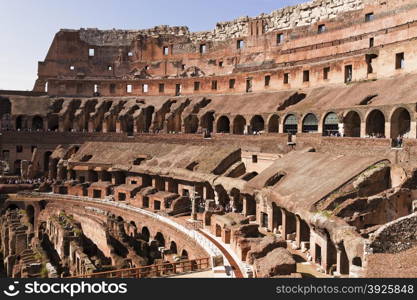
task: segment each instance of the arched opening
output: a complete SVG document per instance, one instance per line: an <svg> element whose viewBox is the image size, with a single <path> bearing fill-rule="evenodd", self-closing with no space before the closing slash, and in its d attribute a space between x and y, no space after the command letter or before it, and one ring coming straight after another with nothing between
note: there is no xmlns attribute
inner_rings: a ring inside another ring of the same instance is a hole
<svg viewBox="0 0 417 300"><path fill-rule="evenodd" d="M185 133L190 133L192 134L197 133L198 129L199 120L197 116L195 115L188 115L190 116L186 117L184 121Z"/></svg>
<svg viewBox="0 0 417 300"><path fill-rule="evenodd" d="M409 131L410 133L411 123L411 117L409 111L404 108L400 108L396 109L391 118L391 138L396 139L397 137L404 136L408 137Z"/></svg>
<svg viewBox="0 0 417 300"><path fill-rule="evenodd" d="M129 135L133 135L134 129L134 123L132 115L128 116L122 122L123 126L122 127L123 132L127 133Z"/></svg>
<svg viewBox="0 0 417 300"><path fill-rule="evenodd" d="M344 136L347 137L360 137L361 131L361 119L358 113L354 111L350 111L344 118L343 122L344 128Z"/></svg>
<svg viewBox="0 0 417 300"><path fill-rule="evenodd" d="M323 136L338 136L339 134L339 119L336 113L335 113L332 112L327 114L324 120L323 127Z"/></svg>
<svg viewBox="0 0 417 300"><path fill-rule="evenodd" d="M217 133L230 133L230 123L229 119L225 116L222 116L218 119L217 124Z"/></svg>
<svg viewBox="0 0 417 300"><path fill-rule="evenodd" d="M386 137L385 136L385 118L383 113L379 110L373 110L368 116L366 122L366 134L371 137L382 138Z"/></svg>
<svg viewBox="0 0 417 300"><path fill-rule="evenodd" d="M32 122L32 130L38 131L39 130L43 130L43 121L42 117L38 116L34 116L36 117L33 117Z"/></svg>
<svg viewBox="0 0 417 300"><path fill-rule="evenodd" d="M285 118L284 125L284 133L287 133L295 135L298 131L298 124L296 116L292 114L290 114Z"/></svg>
<svg viewBox="0 0 417 300"><path fill-rule="evenodd" d="M147 227L143 227L141 232L142 238L144 241L149 242L150 237L150 233L148 228Z"/></svg>
<svg viewBox="0 0 417 300"><path fill-rule="evenodd" d="M132 237L136 237L137 233L137 227L135 222L133 221L132 221L128 224L130 224L130 230L129 230L131 238Z"/></svg>
<svg viewBox="0 0 417 300"><path fill-rule="evenodd" d="M159 247L165 247L165 239L162 233L160 232L158 232L155 237L154 239L157 241L158 241Z"/></svg>
<svg viewBox="0 0 417 300"><path fill-rule="evenodd" d="M175 242L176 241L172 241L170 244L170 253L173 254L177 254L178 250L177 251L177 246Z"/></svg>
<svg viewBox="0 0 417 300"><path fill-rule="evenodd" d="M49 170L50 157L52 154L52 152L48 151L44 153L44 172L48 172Z"/></svg>
<svg viewBox="0 0 417 300"><path fill-rule="evenodd" d="M310 113L311 114L307 114L303 121L303 125L302 130L303 133L314 133L318 132L318 120L316 116L314 114Z"/></svg>
<svg viewBox="0 0 417 300"><path fill-rule="evenodd" d="M206 115L205 113L201 119L201 127L205 129L207 129L208 132L213 132L214 114L214 112L207 112Z"/></svg>
<svg viewBox="0 0 417 300"><path fill-rule="evenodd" d="M184 259L188 259L188 257L189 259L188 252L184 249L181 254L181 257Z"/></svg>
<svg viewBox="0 0 417 300"><path fill-rule="evenodd" d="M170 132L174 132L176 133L181 132L181 114L171 114L167 120L167 131Z"/></svg>
<svg viewBox="0 0 417 300"><path fill-rule="evenodd" d="M153 115L155 110L153 106L151 106L146 108L145 107L143 122L144 122L143 127L143 132L149 132L150 129L152 124L153 119Z"/></svg>
<svg viewBox="0 0 417 300"><path fill-rule="evenodd" d="M22 130L23 128L23 118L22 116L18 116L17 118L16 116L15 126L16 124L15 128L16 126L16 130Z"/></svg>
<svg viewBox="0 0 417 300"><path fill-rule="evenodd" d="M255 115L251 120L251 124L250 122L252 132L257 132L264 131L265 129L265 123L263 117L259 115Z"/></svg>
<svg viewBox="0 0 417 300"><path fill-rule="evenodd" d="M48 117L48 130L53 131L57 131L59 128L59 117L57 115L53 115Z"/></svg>
<svg viewBox="0 0 417 300"><path fill-rule="evenodd" d="M237 134L240 135L244 134L246 123L246 121L244 117L240 115L239 115L234 118L233 127L233 134Z"/></svg>
<svg viewBox="0 0 417 300"><path fill-rule="evenodd" d="M32 224L32 226L34 226L35 216L35 211L33 206L32 205L28 205L26 209L27 216L29 220L30 224Z"/></svg>
<svg viewBox="0 0 417 300"><path fill-rule="evenodd" d="M354 259L353 257L352 264L353 265L358 267L362 267L362 261L360 257L355 257Z"/></svg>
<svg viewBox="0 0 417 300"><path fill-rule="evenodd" d="M279 117L278 115L274 115L270 117L268 124L268 132L271 133L278 133L279 131Z"/></svg>
<svg viewBox="0 0 417 300"><path fill-rule="evenodd" d="M281 172L279 172L275 174L267 180L266 181L264 187L272 187L274 186L285 177L285 173Z"/></svg>

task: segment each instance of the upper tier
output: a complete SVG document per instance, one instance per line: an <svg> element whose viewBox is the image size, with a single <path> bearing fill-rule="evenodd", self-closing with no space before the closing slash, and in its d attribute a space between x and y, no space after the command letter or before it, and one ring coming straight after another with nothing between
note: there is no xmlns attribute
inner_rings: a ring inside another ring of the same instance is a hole
<svg viewBox="0 0 417 300"><path fill-rule="evenodd" d="M412 0L385 1L379 0L318 0L279 10L253 18L243 17L230 22L218 23L212 32L190 32L187 27L158 26L148 30L100 30L96 29L62 30L57 33L44 61L38 64L38 78L33 91L41 92L47 89L49 95L72 96L88 96L167 95L232 93L287 89L380 78L396 75L399 69L414 73L414 55L408 55L407 51L414 48L414 41L417 36L417 2Z"/></svg>

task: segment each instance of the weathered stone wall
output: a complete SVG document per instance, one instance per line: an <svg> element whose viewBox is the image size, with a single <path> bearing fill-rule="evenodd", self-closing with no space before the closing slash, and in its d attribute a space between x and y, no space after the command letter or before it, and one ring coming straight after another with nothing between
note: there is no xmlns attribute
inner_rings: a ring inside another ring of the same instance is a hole
<svg viewBox="0 0 417 300"><path fill-rule="evenodd" d="M413 214L387 224L383 226L372 236L371 241L370 247L372 248L374 253L396 253L404 251L409 249L417 245L417 214Z"/></svg>
<svg viewBox="0 0 417 300"><path fill-rule="evenodd" d="M248 36L250 22L259 20L263 20L263 33L281 29L287 29L302 26L307 26L324 19L330 19L334 18L339 14L363 8L363 0L317 0L301 4L276 10L269 14L263 14L253 18L246 16L231 21L221 22L217 23L214 31L192 32L192 34L186 26L180 26L172 27L164 25L154 27L154 28L142 30L108 30L102 31L94 28L84 29L82 28L79 33L82 40L92 45L101 46L129 46L133 40L139 36L147 36L156 37L164 35L188 36L192 42L209 41L216 42L236 38Z"/></svg>

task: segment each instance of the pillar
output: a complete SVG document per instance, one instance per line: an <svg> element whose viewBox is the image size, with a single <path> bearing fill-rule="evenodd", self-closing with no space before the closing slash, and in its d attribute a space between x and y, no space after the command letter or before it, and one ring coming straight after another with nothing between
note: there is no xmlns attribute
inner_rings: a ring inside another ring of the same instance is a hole
<svg viewBox="0 0 417 300"><path fill-rule="evenodd" d="M417 137L417 122L412 120L410 123L410 138L416 139Z"/></svg>
<svg viewBox="0 0 417 300"><path fill-rule="evenodd" d="M391 124L388 120L388 122L385 122L385 137L388 139L395 138L397 137L391 137Z"/></svg>
<svg viewBox="0 0 417 300"><path fill-rule="evenodd" d="M292 218L291 213L288 212L283 209L281 209L282 215L282 236L284 240L287 240L287 235L292 233L295 232L296 226L295 221L294 223L294 218Z"/></svg>
<svg viewBox="0 0 417 300"><path fill-rule="evenodd" d="M365 138L366 134L366 122L361 122L360 135L361 138Z"/></svg>

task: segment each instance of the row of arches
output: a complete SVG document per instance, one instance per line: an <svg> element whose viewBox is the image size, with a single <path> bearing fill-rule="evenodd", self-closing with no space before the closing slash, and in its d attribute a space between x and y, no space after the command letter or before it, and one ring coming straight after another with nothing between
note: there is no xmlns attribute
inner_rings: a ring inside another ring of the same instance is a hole
<svg viewBox="0 0 417 300"><path fill-rule="evenodd" d="M179 255L183 259L189 259L189 254L186 249L181 249L173 239L169 238L167 239L164 234L160 231L156 232L155 235L152 235L151 230L146 226L144 226L140 229L133 220L127 224L132 228L129 231L131 237L139 237L146 242L150 244L150 246L157 248L161 247L165 249L164 252L167 254L175 255ZM123 222L123 218L118 216L117 220Z"/></svg>
<svg viewBox="0 0 417 300"><path fill-rule="evenodd" d="M29 122L29 120L23 116L19 115L18 117L17 115L15 122L15 126L16 130L31 129L35 131L44 130L44 121L42 117L37 115L32 118L31 122Z"/></svg>
<svg viewBox="0 0 417 300"><path fill-rule="evenodd" d="M225 133L240 135L260 132L277 133L279 132L284 133L295 134L300 132L305 133L316 133L321 132L324 136L341 135L348 137L359 137L364 134L369 136L384 137L389 135L392 138L405 135L410 132L411 126L411 114L409 110L403 107L398 107L391 115L389 120L388 119L380 109L374 109L367 113L363 118L358 111L352 110L344 114L343 117L334 112L327 113L322 120L322 124L320 124L320 118L313 113L307 113L301 121L294 113L287 114L282 121L278 114L274 114L266 118L261 115L253 115L249 121L243 115L235 115L232 120L230 117L223 115L216 119L214 111L207 112L200 118L194 114L189 115L183 119L183 128L176 126L176 132L183 131L190 134L197 133L200 127L210 132ZM46 125L48 130L54 131L58 129L59 125L59 121L58 116L53 115L49 117L45 123L43 118L39 115L29 118L20 115L15 118L15 127L17 130L30 129L37 131L44 130ZM120 128L121 132L148 132L151 128L154 110L144 110L136 121L132 117L122 120ZM116 131L116 126L111 124L114 120L108 118L104 121L107 132ZM389 121L391 132L386 132L385 125ZM363 123L367 127L363 129L361 127Z"/></svg>
<svg viewBox="0 0 417 300"><path fill-rule="evenodd" d="M341 135L347 137L361 137L361 125L365 122L365 135L375 137L386 137L388 134L385 127L387 121L383 112L378 109L374 109L368 113L364 122L363 122L360 114L356 111L348 111L342 119L334 112L327 113L323 119L322 127L322 132L323 136ZM282 123L282 133L295 134L299 132L306 133L318 133L320 130L320 122L318 117L313 113L309 113L305 115L300 124L298 119L295 114L288 114L284 119ZM390 130L389 134L391 138L407 135L410 131L411 127L411 114L406 108L400 107L393 112L390 119ZM248 124L243 116L237 114L232 121L226 116L222 116L218 118L216 123L217 133L227 133L240 134L249 133L246 128ZM249 123L250 128L253 132L262 131L266 131L269 133L279 132L280 122L279 116L274 114L269 119L266 124L262 116L258 115L253 116Z"/></svg>
<svg viewBox="0 0 417 300"><path fill-rule="evenodd" d="M235 134L240 135L251 132L256 132L267 131L270 133L279 133L279 115L274 115L270 117L268 122L266 123L264 119L261 115L256 115L252 117L248 124L246 120L242 115L237 115L233 120L232 124L227 116L222 116L218 119L216 125L217 133L231 133ZM246 127L249 126L249 128Z"/></svg>

